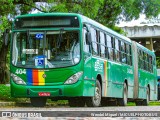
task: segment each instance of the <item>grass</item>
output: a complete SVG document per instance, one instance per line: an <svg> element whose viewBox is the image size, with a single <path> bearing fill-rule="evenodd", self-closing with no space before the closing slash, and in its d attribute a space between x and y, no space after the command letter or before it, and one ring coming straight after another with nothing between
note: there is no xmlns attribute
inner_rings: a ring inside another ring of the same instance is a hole
<svg viewBox="0 0 160 120"><path fill-rule="evenodd" d="M127 106L135 106L137 105L133 102L128 102Z"/></svg>
<svg viewBox="0 0 160 120"><path fill-rule="evenodd" d="M26 103L30 102L29 98L15 98L11 97L10 86L7 86L3 84L0 84L0 101L11 102L22 103ZM60 106L64 105L64 106L68 105L68 101L66 100L60 100L56 102L52 101L49 99L48 98L47 103L50 103L50 105L55 106L61 105Z"/></svg>
<svg viewBox="0 0 160 120"><path fill-rule="evenodd" d="M0 87L0 100L3 101L15 101L16 99L17 98L12 98L11 95L10 91L10 87L3 84L1 84Z"/></svg>
<svg viewBox="0 0 160 120"><path fill-rule="evenodd" d="M30 102L29 98L15 98L11 97L10 87L3 84L0 84L0 101L10 102L8 101L19 103L23 103ZM66 100L60 100L56 102L52 101L49 99L48 98L47 103L50 103L55 106L60 106L64 105L64 106L68 105L68 101ZM148 104L151 106L160 106L160 101L152 101ZM134 102L130 102L129 101L128 106L135 106L135 103Z"/></svg>
<svg viewBox="0 0 160 120"><path fill-rule="evenodd" d="M151 106L160 106L160 101L152 101L148 104Z"/></svg>
<svg viewBox="0 0 160 120"><path fill-rule="evenodd" d="M9 102L14 102L19 103L24 102L24 103L29 101L29 99L25 98L15 98L11 97L10 86L7 86L3 84L0 84L0 101Z"/></svg>
<svg viewBox="0 0 160 120"><path fill-rule="evenodd" d="M149 106L160 106L160 101L150 101L149 104ZM129 106L135 106L137 105L133 102L130 102L126 105Z"/></svg>

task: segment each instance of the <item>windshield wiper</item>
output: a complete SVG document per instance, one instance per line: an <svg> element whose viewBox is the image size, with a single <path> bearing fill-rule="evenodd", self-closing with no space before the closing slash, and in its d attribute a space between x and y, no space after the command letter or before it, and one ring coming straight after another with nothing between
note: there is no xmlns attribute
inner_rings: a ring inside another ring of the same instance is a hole
<svg viewBox="0 0 160 120"><path fill-rule="evenodd" d="M61 43L63 39L63 35L62 34L64 30L64 28L61 28L60 30L59 37L58 38L56 47L59 48Z"/></svg>
<svg viewBox="0 0 160 120"><path fill-rule="evenodd" d="M30 30L27 30L27 40L29 43L29 48L30 50L32 46L30 36Z"/></svg>

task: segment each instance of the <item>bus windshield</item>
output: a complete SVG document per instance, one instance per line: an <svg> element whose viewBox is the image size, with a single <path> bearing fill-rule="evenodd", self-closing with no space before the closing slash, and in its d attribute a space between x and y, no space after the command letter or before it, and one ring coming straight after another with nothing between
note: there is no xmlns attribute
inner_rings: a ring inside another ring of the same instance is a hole
<svg viewBox="0 0 160 120"><path fill-rule="evenodd" d="M71 66L77 64L80 60L80 52L79 33L78 31L66 31L62 29L63 30L55 31L28 31L18 32L14 32L13 37L12 56L12 64L18 67L29 68L55 68Z"/></svg>

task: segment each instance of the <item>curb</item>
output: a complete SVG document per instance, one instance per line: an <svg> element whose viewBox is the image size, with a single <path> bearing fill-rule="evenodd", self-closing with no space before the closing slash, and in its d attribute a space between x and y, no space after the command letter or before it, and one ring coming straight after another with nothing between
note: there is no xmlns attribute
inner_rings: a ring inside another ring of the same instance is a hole
<svg viewBox="0 0 160 120"><path fill-rule="evenodd" d="M8 102L6 102L0 101L0 108L3 107L34 107L31 105L32 104L28 102L24 103ZM49 107L53 106L51 107L64 106L69 106L65 104L58 105L60 104L50 103L46 103L46 108L47 106Z"/></svg>
<svg viewBox="0 0 160 120"><path fill-rule="evenodd" d="M30 107L32 105L29 103L23 103L9 102L4 102L0 101L0 107L8 107L12 106L17 107L15 106L19 107L23 107L21 106L26 107Z"/></svg>
<svg viewBox="0 0 160 120"><path fill-rule="evenodd" d="M0 107L13 106L17 105L16 104L15 102L0 102Z"/></svg>

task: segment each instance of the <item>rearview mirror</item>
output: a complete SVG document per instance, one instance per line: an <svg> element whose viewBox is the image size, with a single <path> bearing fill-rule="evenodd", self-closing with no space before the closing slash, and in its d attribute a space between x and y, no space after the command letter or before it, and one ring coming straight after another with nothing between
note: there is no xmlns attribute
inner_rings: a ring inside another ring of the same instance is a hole
<svg viewBox="0 0 160 120"><path fill-rule="evenodd" d="M7 46L8 45L9 37L9 31L11 30L7 29L3 32L3 43Z"/></svg>
<svg viewBox="0 0 160 120"><path fill-rule="evenodd" d="M89 32L87 32L86 40L86 44L90 45L89 44L91 43L91 33Z"/></svg>

